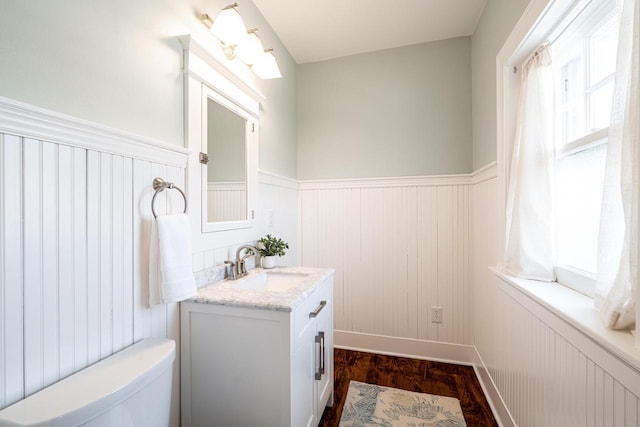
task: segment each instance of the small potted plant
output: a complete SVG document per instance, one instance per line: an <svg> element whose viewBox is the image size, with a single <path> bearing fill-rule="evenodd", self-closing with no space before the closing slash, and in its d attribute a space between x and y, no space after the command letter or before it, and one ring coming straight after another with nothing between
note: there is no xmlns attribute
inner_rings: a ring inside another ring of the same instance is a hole
<svg viewBox="0 0 640 427"><path fill-rule="evenodd" d="M289 247L288 243L279 238L274 237L269 234L259 239L257 248L260 256L262 257L262 268L273 268L275 265L275 258L276 256L280 257L284 255Z"/></svg>

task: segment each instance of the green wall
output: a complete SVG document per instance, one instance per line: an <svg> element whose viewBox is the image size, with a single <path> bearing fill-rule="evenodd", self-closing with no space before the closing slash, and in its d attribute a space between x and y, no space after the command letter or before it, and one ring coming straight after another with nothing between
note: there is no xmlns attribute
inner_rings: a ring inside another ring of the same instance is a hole
<svg viewBox="0 0 640 427"><path fill-rule="evenodd" d="M247 25L258 26L265 45L274 47L284 78L266 81L256 80L255 85L267 98L262 106L260 132L260 169L288 177L306 179L399 176L471 172L496 159L496 113L495 56L529 1L525 0L489 0L473 35L297 66L275 34L250 0L239 0L240 10ZM50 2L25 0L4 2L0 16L0 95L170 144L183 145L183 94L181 71L181 49L176 36L182 34L210 37L198 14L205 12L215 16L227 0L157 0L115 1L98 4L82 0Z"/></svg>
<svg viewBox="0 0 640 427"><path fill-rule="evenodd" d="M330 60L300 65L298 69L298 178L303 179L386 177L472 172L470 37L461 37L446 40L356 55Z"/></svg>
<svg viewBox="0 0 640 427"><path fill-rule="evenodd" d="M169 144L184 145L183 116L183 85L181 67L181 48L177 35L193 34L205 40L213 38L199 18L202 12L215 17L229 2L225 0L116 0L105 2L78 0L52 1L3 1L0 16L0 96L6 97L157 140ZM263 81L256 78L255 84L266 97L261 118L261 145L260 168L281 175L296 178L296 140L295 99L296 65L276 35L250 0L239 0L240 10L246 25L258 27L265 46L274 48L284 79Z"/></svg>

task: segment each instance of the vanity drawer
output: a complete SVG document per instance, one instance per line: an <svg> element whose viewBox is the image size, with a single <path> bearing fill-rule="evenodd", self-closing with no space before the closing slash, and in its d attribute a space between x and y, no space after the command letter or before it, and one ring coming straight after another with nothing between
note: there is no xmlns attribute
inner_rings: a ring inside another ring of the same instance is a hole
<svg viewBox="0 0 640 427"><path fill-rule="evenodd" d="M319 317L327 315L332 311L331 302L331 280L326 280L318 285L314 292L294 311L294 325L295 337L299 337L310 324Z"/></svg>

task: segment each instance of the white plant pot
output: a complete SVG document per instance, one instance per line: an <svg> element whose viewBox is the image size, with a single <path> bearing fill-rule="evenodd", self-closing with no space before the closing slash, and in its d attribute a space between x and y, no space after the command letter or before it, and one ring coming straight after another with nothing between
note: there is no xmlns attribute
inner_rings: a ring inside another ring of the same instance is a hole
<svg viewBox="0 0 640 427"><path fill-rule="evenodd" d="M264 256L263 258L262 256L261 264L263 268L267 269L274 268L276 264L276 256Z"/></svg>

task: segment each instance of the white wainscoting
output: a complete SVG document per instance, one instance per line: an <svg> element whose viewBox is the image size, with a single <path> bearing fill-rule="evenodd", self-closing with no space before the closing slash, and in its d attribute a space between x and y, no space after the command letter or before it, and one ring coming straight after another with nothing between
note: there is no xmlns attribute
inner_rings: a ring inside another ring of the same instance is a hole
<svg viewBox="0 0 640 427"><path fill-rule="evenodd" d="M504 425L539 426L640 426L640 372L608 351L597 342L582 333L572 325L535 301L502 282L488 267L497 265L498 248L502 241L502 232L499 228L498 209L498 187L494 173L473 186L473 252L475 346L479 356L478 371Z"/></svg>
<svg viewBox="0 0 640 427"><path fill-rule="evenodd" d="M462 344L472 344L470 271L471 175L444 176L301 182L300 198L302 265L335 268L335 329L346 333L336 335L347 338L355 333ZM443 307L443 323L431 323L432 306ZM340 345L350 347L350 342L335 342Z"/></svg>
<svg viewBox="0 0 640 427"><path fill-rule="evenodd" d="M259 195L260 201L258 213L258 224L261 236L271 234L289 243L290 248L284 256L276 260L277 265L293 266L301 264L300 257L301 250L299 242L299 184L296 180L261 170L259 174L260 186Z"/></svg>
<svg viewBox="0 0 640 427"><path fill-rule="evenodd" d="M207 210L209 222L234 221L241 219L246 219L247 213L247 201L246 184L243 182L233 182L217 183L209 182L207 190Z"/></svg>
<svg viewBox="0 0 640 427"><path fill-rule="evenodd" d="M182 187L187 159L185 150L172 147L5 99L0 97L0 408L5 407L143 338L152 336L179 339L178 306L173 304L147 308L147 271L153 177L159 176ZM161 213L180 211L184 203L178 192L165 191L156 201L156 210ZM175 363L172 425L178 425L179 373Z"/></svg>

